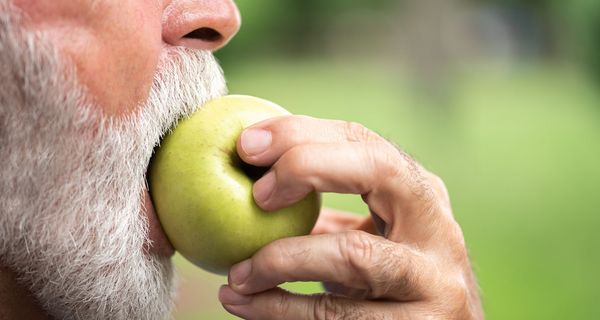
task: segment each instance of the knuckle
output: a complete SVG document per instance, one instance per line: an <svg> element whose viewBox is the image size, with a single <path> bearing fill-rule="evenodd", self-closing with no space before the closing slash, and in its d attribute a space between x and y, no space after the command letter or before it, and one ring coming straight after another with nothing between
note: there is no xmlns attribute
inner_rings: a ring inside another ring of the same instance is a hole
<svg viewBox="0 0 600 320"><path fill-rule="evenodd" d="M365 169L365 172L368 172L375 177L363 182L368 185L361 186L364 189L374 189L376 186L392 179L392 180L403 176L401 165L398 154L395 150L390 150L386 143L378 143L364 143L356 146L356 153Z"/></svg>
<svg viewBox="0 0 600 320"><path fill-rule="evenodd" d="M361 124L356 122L346 121L343 125L344 129L344 133L348 141L353 142L365 142L375 140L377 136L376 134Z"/></svg>
<svg viewBox="0 0 600 320"><path fill-rule="evenodd" d="M387 142L370 145L367 149L367 157L368 155L367 163L369 163L373 166L376 171L380 173L382 177L398 177L403 175L402 168L401 168L399 155L396 149L390 146Z"/></svg>
<svg viewBox="0 0 600 320"><path fill-rule="evenodd" d="M341 320L347 318L347 310L333 298L333 296L329 294L323 294L317 298L315 303L313 316L315 320Z"/></svg>
<svg viewBox="0 0 600 320"><path fill-rule="evenodd" d="M450 256L456 264L460 265L468 261L468 253L464 237L462 230L460 226L456 221L452 220L450 223L450 226L447 233L447 246Z"/></svg>
<svg viewBox="0 0 600 320"><path fill-rule="evenodd" d="M374 253L374 245L371 236L367 233L363 231L352 230L340 234L338 238L338 244L340 247L340 252L345 253L345 259L351 266L357 269L363 270L372 265Z"/></svg>
<svg viewBox="0 0 600 320"><path fill-rule="evenodd" d="M469 301L469 297L467 285L462 281L455 281L446 289L447 295L447 301L445 313L447 314L449 319L466 319L470 313Z"/></svg>
<svg viewBox="0 0 600 320"><path fill-rule="evenodd" d="M344 258L351 271L347 285L356 285L356 282L363 282L366 286L366 296L375 299L381 298L391 291L394 287L396 282L394 271L397 263L393 257L395 249L390 245L375 242L373 236L363 231L348 231L340 239L340 250L345 256Z"/></svg>
<svg viewBox="0 0 600 320"><path fill-rule="evenodd" d="M421 254L409 248L401 246L397 246L392 250L388 250L385 256L388 257L383 265L383 269L387 271L385 279L379 279L382 288L387 289L382 292L382 294L392 291L401 296L417 299L421 298L424 293L423 282L421 274L425 268L417 257Z"/></svg>
<svg viewBox="0 0 600 320"><path fill-rule="evenodd" d="M277 299L276 297L275 302L274 308L273 310L276 317L276 319L285 319L288 314L289 314L290 304L289 297L287 293L283 291L277 293Z"/></svg>
<svg viewBox="0 0 600 320"><path fill-rule="evenodd" d="M391 314L387 314L376 310L367 310L364 305L360 305L355 301L329 294L324 294L319 296L318 296L314 303L312 319L317 320L339 320L354 319L359 320L363 319L384 320L392 319Z"/></svg>
<svg viewBox="0 0 600 320"><path fill-rule="evenodd" d="M437 194L445 203L449 204L450 200L449 199L449 193L446 185L442 178L430 172L428 172L429 180L431 185Z"/></svg>
<svg viewBox="0 0 600 320"><path fill-rule="evenodd" d="M411 196L417 200L415 203L418 205L419 211L417 211L420 215L427 216L437 215L443 208L451 217L451 211L449 208L449 204L447 205L441 201L439 194L436 188L433 184L430 177L432 175L426 170L415 160L411 156L406 153L401 151L400 153L403 164L401 172L395 177L399 177L402 182L406 184Z"/></svg>
<svg viewBox="0 0 600 320"><path fill-rule="evenodd" d="M460 268L464 268L464 266L469 264L469 254L463 233L457 221L453 220L444 222L443 223L443 241L440 242L440 248L445 253L437 258L437 263Z"/></svg>
<svg viewBox="0 0 600 320"><path fill-rule="evenodd" d="M294 266L302 265L307 263L313 258L313 252L309 249L298 249L293 240L288 238L273 241L260 251L262 266L265 272L276 272L281 275L291 279L293 279L294 271Z"/></svg>
<svg viewBox="0 0 600 320"><path fill-rule="evenodd" d="M432 173L429 173L430 177L431 184L437 189L444 192L444 193L447 192L447 188L445 183L442 178Z"/></svg>
<svg viewBox="0 0 600 320"><path fill-rule="evenodd" d="M266 271L273 270L281 271L285 268L287 259L285 253L285 248L280 240L277 240L264 247L261 251L261 261L263 262L263 266Z"/></svg>

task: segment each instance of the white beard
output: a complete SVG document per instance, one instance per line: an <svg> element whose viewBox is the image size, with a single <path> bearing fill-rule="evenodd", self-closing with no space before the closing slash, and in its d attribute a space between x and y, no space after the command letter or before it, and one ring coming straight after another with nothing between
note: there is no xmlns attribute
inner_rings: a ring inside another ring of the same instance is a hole
<svg viewBox="0 0 600 320"><path fill-rule="evenodd" d="M137 113L125 119L111 119L99 113L100 107L89 102L87 94L75 80L74 72L61 59L55 48L44 40L43 34L28 34L11 25L7 11L0 1L0 160L0 264L17 272L20 283L26 286L51 316L60 319L164 319L169 317L173 301L173 268L169 259L147 254L143 249L148 240L148 223L141 210L142 192L146 186L145 173L155 145L176 120L191 113L206 101L225 93L225 84L221 70L210 53L179 49L163 59L148 100Z"/></svg>

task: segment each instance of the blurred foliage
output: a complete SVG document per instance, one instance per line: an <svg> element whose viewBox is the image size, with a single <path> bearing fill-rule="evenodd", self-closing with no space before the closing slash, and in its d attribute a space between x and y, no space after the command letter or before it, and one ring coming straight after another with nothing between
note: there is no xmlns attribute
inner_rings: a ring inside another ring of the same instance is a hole
<svg viewBox="0 0 600 320"><path fill-rule="evenodd" d="M566 20L568 25L567 46L573 49L575 56L582 57L585 63L600 82L600 1L594 0L577 0L565 1L555 0L554 4L557 15Z"/></svg>
<svg viewBox="0 0 600 320"><path fill-rule="evenodd" d="M485 4L493 4L504 7L528 11L541 18L546 26L545 30L551 34L547 35L555 38L555 41L561 42L562 48L565 52L567 56L573 59L581 59L581 61L600 81L600 1L596 0L572 0L568 1L560 0L478 0L478 2Z"/></svg>
<svg viewBox="0 0 600 320"><path fill-rule="evenodd" d="M395 6L394 1L384 0L372 0L368 1L352 0L331 0L327 1L311 0L260 0L258 1L240 1L236 2L242 13L242 27L236 39L225 48L219 52L218 56L224 64L235 64L245 57L255 57L261 55L283 55L300 56L308 54L318 54L318 49L324 42L323 34L331 27L329 21L340 12L359 11L368 11L372 15ZM244 57L239 57L242 52Z"/></svg>
<svg viewBox="0 0 600 320"><path fill-rule="evenodd" d="M394 15L399 22L412 13L401 10L406 6L419 1L423 2L432 0L372 0L368 1L350 0L331 0L327 1L309 0L258 0L256 1L236 1L243 16L243 26L237 38L227 47L217 54L225 66L243 63L243 60L262 55L271 56L284 55L290 57L301 57L324 54L321 49L329 39L324 36L332 31L332 21L342 14L359 13L365 16L382 17ZM484 6L502 9L517 15L524 14L542 30L546 50L545 54L578 63L600 79L600 0L463 0L453 0L456 5L471 7ZM356 42L359 47L362 40L357 37Z"/></svg>

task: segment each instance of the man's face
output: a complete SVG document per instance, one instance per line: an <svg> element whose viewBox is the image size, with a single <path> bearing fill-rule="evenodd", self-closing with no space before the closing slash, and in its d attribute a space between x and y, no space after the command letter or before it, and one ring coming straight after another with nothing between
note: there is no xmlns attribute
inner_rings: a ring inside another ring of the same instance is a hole
<svg viewBox="0 0 600 320"><path fill-rule="evenodd" d="M235 6L230 0L61 0L47 1L25 0L0 0L0 157L3 161L0 175L0 264L13 269L50 315L59 318L104 319L163 319L168 317L172 301L172 267L169 260L172 250L157 224L146 189L145 172L154 147L165 132L181 117L189 114L207 100L225 93L224 78L210 51L224 45L239 27L239 16Z"/></svg>

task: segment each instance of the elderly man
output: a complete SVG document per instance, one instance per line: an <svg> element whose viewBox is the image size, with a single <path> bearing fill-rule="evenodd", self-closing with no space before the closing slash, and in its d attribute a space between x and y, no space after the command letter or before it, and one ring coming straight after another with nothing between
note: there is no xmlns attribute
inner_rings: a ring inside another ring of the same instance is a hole
<svg viewBox="0 0 600 320"><path fill-rule="evenodd" d="M240 27L240 17L233 0L0 0L0 269L0 319L169 319L174 293L171 257L173 250L156 219L146 187L145 173L155 145L173 123L210 99L226 93L223 76L211 53L227 43ZM359 194L369 206L373 218L366 219L324 209L313 235L276 241L231 269L228 284L217 293L226 311L246 319L483 319L476 282L470 267L461 230L454 219L444 183L390 143L358 124L291 116L260 123L244 132L239 141L239 155L248 163L274 166L273 173L254 184L255 201L266 210L287 206L311 190ZM277 284L298 280L324 281L330 293L302 297L279 289Z"/></svg>

